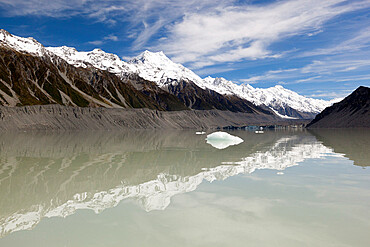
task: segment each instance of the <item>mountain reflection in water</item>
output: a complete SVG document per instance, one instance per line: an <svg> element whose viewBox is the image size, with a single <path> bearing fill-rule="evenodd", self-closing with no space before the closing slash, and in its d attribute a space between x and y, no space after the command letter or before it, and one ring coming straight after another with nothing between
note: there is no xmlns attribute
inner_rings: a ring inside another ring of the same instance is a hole
<svg viewBox="0 0 370 247"><path fill-rule="evenodd" d="M342 147L336 138L332 143L330 139L339 137L336 133L316 131L312 134L305 132L267 132L263 135L256 135L250 132L236 132L245 141L241 144L221 150L216 149L206 143L205 136L186 131L159 132L143 131L132 131L130 132L66 133L33 133L5 134L0 138L0 237L16 231L33 228L44 217L65 217L75 213L76 209L90 209L98 213L105 209L115 207L120 201L130 198L136 200L147 211L165 209L170 203L172 196L194 190L204 181L222 180L241 173L251 173L258 169L273 169L279 171L294 166L307 159L331 156L361 157L360 166L370 158L368 152L355 153L358 149L351 150ZM355 136L352 144L365 142L369 140L366 135L350 133L345 141Z"/></svg>

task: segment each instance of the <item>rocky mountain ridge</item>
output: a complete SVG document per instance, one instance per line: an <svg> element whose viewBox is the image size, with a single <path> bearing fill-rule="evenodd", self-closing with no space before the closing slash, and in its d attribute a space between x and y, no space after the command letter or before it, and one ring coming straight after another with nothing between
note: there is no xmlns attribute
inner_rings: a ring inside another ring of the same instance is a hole
<svg viewBox="0 0 370 247"><path fill-rule="evenodd" d="M223 78L215 78L207 77L203 79L198 76L194 72L180 64L174 63L162 52L152 52L146 51L126 63L115 54L107 53L99 49L95 49L89 52L80 52L73 48L64 46L60 47L45 47L41 44L32 38L23 38L12 35L4 30L0 30L0 41L2 46L14 49L19 52L26 52L32 55L40 57L51 57L53 62L55 56L61 58L71 65L78 68L89 69L93 68L112 73L124 80L129 76L136 75L149 82L155 83L159 88L172 94L171 90L176 87L183 88L184 83L189 83L203 90L209 91L210 90L218 93L217 97L225 96L226 98L235 97L249 101L258 106L267 107L271 109L274 113L284 118L312 118L326 107L331 105L333 101L328 101L308 98L286 89L279 85L274 87L265 89L255 88L249 85L239 85L227 80ZM194 94L186 98L182 97L180 100L188 109L190 101L194 100ZM204 104L210 99L204 99L202 104ZM230 111L233 107L226 107ZM180 92L185 95L189 92ZM212 97L207 93L208 98ZM117 105L112 105L112 107L117 107ZM242 109L248 111L251 109ZM220 108L216 109L224 109L225 107Z"/></svg>
<svg viewBox="0 0 370 247"><path fill-rule="evenodd" d="M361 86L358 88L343 100L327 108L322 112L315 117L315 119L310 122L307 127L312 128L370 128L370 88L368 87Z"/></svg>
<svg viewBox="0 0 370 247"><path fill-rule="evenodd" d="M143 75L140 71L147 71L138 69L134 70L133 65L134 61L130 64L123 61L113 54L108 54L98 49L90 52L78 52L74 49L66 47L54 48L46 48L32 38L23 38L12 35L2 29L0 37L1 42L0 51L0 104L8 106L16 106L46 104L58 104L71 106L88 107L127 108L146 108L165 111L188 110L192 109L199 110L209 110L213 109L260 114L274 115L274 113L261 107L256 106L244 99L222 95L208 89L199 88L191 81L181 81L188 86L182 88L179 82L175 83L176 88L172 91L164 87L159 87L155 80L146 80L147 76ZM147 56L154 55L147 52L139 59L135 61L139 64L147 61ZM167 58L162 54L165 63Z"/></svg>

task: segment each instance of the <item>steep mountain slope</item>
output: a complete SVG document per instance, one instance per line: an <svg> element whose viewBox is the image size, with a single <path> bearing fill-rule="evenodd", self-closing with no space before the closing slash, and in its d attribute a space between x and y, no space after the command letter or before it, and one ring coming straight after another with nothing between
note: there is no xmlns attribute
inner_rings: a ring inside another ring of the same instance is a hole
<svg viewBox="0 0 370 247"><path fill-rule="evenodd" d="M120 60L118 56L106 53L98 49L88 52L79 52L73 48L66 47L52 48L45 48L34 39L21 38L2 31L2 49L3 61L2 65L3 77L2 87L6 92L1 93L2 97L1 104L8 105L60 104L78 106L93 106L120 108L146 108L162 110L186 110L190 109L205 110L215 109L242 112L273 115L271 111L255 106L251 103L238 97L224 96L208 89L203 89L187 79L181 83L174 79L168 84L169 80L161 81L161 78L176 77L176 71L182 70L191 75L189 78L199 80L193 72L179 65L174 64L162 53L157 54L146 52L129 63ZM155 66L166 66L166 76L159 78ZM17 78L10 78L15 74L23 74ZM15 92L12 88L16 84L20 84ZM157 86L163 81L162 87ZM172 86L170 91L167 86ZM14 91L9 93L9 88Z"/></svg>
<svg viewBox="0 0 370 247"><path fill-rule="evenodd" d="M203 89L198 86L194 83L190 81L180 80L162 87L163 88L172 94L176 95L187 107L194 109L204 109L208 110L214 108L222 110L227 110L235 112L245 112L250 113L274 115L271 110L260 107L255 105L250 102L233 95L222 95L212 90L208 89Z"/></svg>
<svg viewBox="0 0 370 247"><path fill-rule="evenodd" d="M249 102L234 96L224 96L213 91L205 87L200 87L198 82L203 80L190 70L179 64L174 63L161 52L153 53L146 51L141 54L127 63L119 59L117 55L105 53L100 50L96 49L90 52L77 52L74 48L64 47L52 47L47 49L64 59L74 66L82 67L86 67L90 65L100 69L107 70L115 74L124 79L128 76L132 78L136 76L136 81L140 78L153 82L158 86L176 97L189 108L193 109L202 110L216 109L246 112L263 112L267 114L273 114L265 109L255 106ZM157 99L160 97L153 96L153 94L148 94ZM143 89L140 87L135 87L139 90ZM149 87L153 88L153 84Z"/></svg>
<svg viewBox="0 0 370 247"><path fill-rule="evenodd" d="M340 102L336 103L332 106L327 108L322 112L316 116L316 118L306 127L313 128L338 128L357 127L361 127L370 128L370 88L368 87L361 86L352 93Z"/></svg>
<svg viewBox="0 0 370 247"><path fill-rule="evenodd" d="M50 47L46 48L32 38L23 38L12 35L1 29L0 34L0 46L16 51L22 54L27 53L43 60L49 59L48 65L54 64L62 74L66 74L66 68L68 72L67 80L71 80L71 75L78 75L79 78L71 81L73 87L77 87L85 100L77 103L67 99L72 96L67 93L67 97L58 96L54 99L51 95L42 96L37 92L40 99L20 102L16 98L12 100L3 93L0 94L2 104L9 105L17 105L59 103L83 106L130 107L144 107L163 110L205 109L215 109L248 112L257 112L271 114L267 108L269 108L278 115L284 118L296 118L307 119L312 118L326 107L332 104L332 102L307 98L280 86L264 89L254 88L249 85L239 85L222 78L213 78L209 77L202 79L192 71L179 64L173 62L162 52L154 53L147 51L127 62L120 59L117 55L108 53L98 49L88 52L80 52L73 48L64 46L60 47ZM67 62L70 66L66 66L62 60ZM112 74L116 75L119 79L113 78ZM252 106L251 102L260 107ZM145 95L146 102L141 96ZM29 95L28 91L23 93Z"/></svg>
<svg viewBox="0 0 370 247"><path fill-rule="evenodd" d="M327 107L335 102L308 98L300 95L279 85L277 86L265 89L255 88L249 85L238 85L223 78L215 78L209 77L202 79L192 71L181 65L173 62L162 52L155 53L146 51L127 62L121 61L117 55L105 53L97 49L90 52L78 52L74 48L62 47L52 47L47 49L61 57L71 64L83 67L88 63L97 68L101 69L105 69L120 76L124 74L131 73L137 74L141 77L149 81L155 82L159 87L169 89L179 86L181 89L184 85L177 85L181 82L193 82L198 88L212 90L222 95L234 95L242 99L245 99L259 106L265 105L281 116L288 118L299 118L308 119L313 117Z"/></svg>
<svg viewBox="0 0 370 247"><path fill-rule="evenodd" d="M146 51L137 57L129 61L127 67L139 73L144 78L151 81L155 81L160 87L165 88L176 87L180 81L188 81L192 82L202 89L212 90L222 95L234 95L242 99L245 99L259 106L265 105L282 117L289 118L295 118L308 119L312 118L326 107L335 102L308 98L300 95L279 85L277 86L265 89L254 88L249 85L238 85L223 78L213 78L209 77L202 79L190 70L179 64L173 62L161 52L153 53ZM134 70L132 66L136 67Z"/></svg>
<svg viewBox="0 0 370 247"><path fill-rule="evenodd" d="M192 71L179 64L173 62L162 52L153 53L146 51L128 62L126 68L136 71L142 77L148 80L156 82L161 88L167 88L176 87L180 81L188 81L192 82L202 89L212 90L222 95L234 95L240 98L245 99L259 106L264 105L270 108L282 117L308 119L312 118L328 106L334 103L334 102L309 98L300 95L279 85L266 89L254 88L249 85L238 85L223 78L214 78L208 77L202 79Z"/></svg>
<svg viewBox="0 0 370 247"><path fill-rule="evenodd" d="M285 88L280 85L277 85L273 87L264 89L260 88L254 88L250 85L243 85L245 84L238 85L223 78L216 78L208 77L203 80L206 82L207 87L222 94L233 94L252 102L257 105L265 105L269 107L279 114L283 116L298 118L312 118L317 114L327 107L333 104L336 101L328 101L310 98L305 97Z"/></svg>
<svg viewBox="0 0 370 247"><path fill-rule="evenodd" d="M1 29L0 34L0 105L12 106L21 105L54 104L81 106L124 108L145 108L163 110L183 110L188 109L183 103L174 96L159 88L152 82L146 81L137 76L121 75L120 78L106 70L99 69L86 62L79 66L72 66L64 60L46 49L34 39L14 36ZM102 52L97 51L92 53L102 55ZM100 60L97 56L96 61ZM100 61L104 62L104 58Z"/></svg>
<svg viewBox="0 0 370 247"><path fill-rule="evenodd" d="M48 104L56 104L87 107L86 106L96 107L133 108L145 108L164 110L155 100L147 97L144 93L137 90L129 83L124 83L116 76L108 72L94 69L77 68L68 64L63 60L57 57L44 56L39 57L21 53L5 47L0 47L0 104L10 106ZM181 109L186 108L182 105Z"/></svg>

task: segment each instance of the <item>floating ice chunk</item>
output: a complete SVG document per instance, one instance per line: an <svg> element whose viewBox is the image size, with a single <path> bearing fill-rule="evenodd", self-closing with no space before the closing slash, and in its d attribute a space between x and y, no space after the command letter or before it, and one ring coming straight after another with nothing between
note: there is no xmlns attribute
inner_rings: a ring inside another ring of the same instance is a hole
<svg viewBox="0 0 370 247"><path fill-rule="evenodd" d="M203 135L207 132L200 131L202 132L196 132L197 135Z"/></svg>
<svg viewBox="0 0 370 247"><path fill-rule="evenodd" d="M284 175L284 173L282 172L277 172L277 175Z"/></svg>
<svg viewBox="0 0 370 247"><path fill-rule="evenodd" d="M240 138L236 136L231 135L225 132L222 132L218 131L220 132L215 132L208 135L206 139L207 143L218 149L224 149L232 145L237 145L243 142L243 139Z"/></svg>

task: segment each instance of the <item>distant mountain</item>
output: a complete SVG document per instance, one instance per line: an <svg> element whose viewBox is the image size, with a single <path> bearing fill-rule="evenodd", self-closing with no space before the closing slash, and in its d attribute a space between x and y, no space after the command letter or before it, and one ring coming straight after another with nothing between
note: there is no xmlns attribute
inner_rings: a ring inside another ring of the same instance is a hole
<svg viewBox="0 0 370 247"><path fill-rule="evenodd" d="M336 103L332 106L327 108L322 112L316 116L314 120L310 123L309 123L307 127L312 128L338 128L357 127L361 127L370 128L370 88L368 87L361 86L352 93L340 102Z"/></svg>
<svg viewBox="0 0 370 247"><path fill-rule="evenodd" d="M297 93L287 89L280 85L264 89L260 88L254 88L250 85L243 85L245 84L238 85L223 78L218 78L206 77L204 80L208 88L216 91L220 93L229 95L233 94L252 102L257 105L264 105L269 107L276 113L282 117L289 118L301 118L306 119L313 118L317 114L327 107L333 104L337 100L327 101L318 99L308 98L298 94Z"/></svg>
<svg viewBox="0 0 370 247"><path fill-rule="evenodd" d="M105 52L99 49L88 52L80 52L73 48L64 46L60 47L45 47L33 38L24 38L9 34L4 30L0 30L0 47L19 52L21 56L26 53L47 62L49 66L68 67L71 72L75 68L78 73L90 74L82 83L78 83L81 97L85 99L84 103L75 102L68 93L58 88L61 92L57 100L51 95L46 95L44 89L37 93L40 97L36 96L37 100L25 101L19 101L24 96L11 93L6 95L5 91L0 91L0 104L7 105L45 104L52 103L77 105L82 106L127 107L144 107L163 110L204 109L214 109L249 112L261 112L272 115L271 110L280 117L307 119L312 118L326 107L334 102L304 97L279 85L266 89L254 88L249 85L238 85L223 78L213 78L209 77L202 79L192 71L180 64L174 63L162 52L155 53L146 51L127 62L120 59L117 55ZM93 79L97 74L104 74L112 79L114 74L129 87L133 86L134 91L130 90L130 95L137 94L139 98L136 103L133 97L126 99L125 93L118 88L118 84L106 83L103 87L98 81L103 79ZM8 65L3 61L3 73L7 78L10 74ZM35 98L29 95L36 95L33 89L24 91L28 98ZM1 90L9 91L3 80ZM78 87L71 78L64 78L72 82L72 87ZM144 94L148 98L144 100L140 97ZM24 77L26 81L31 82L30 78ZM60 60L66 61L70 67ZM83 86L88 92L84 92Z"/></svg>
<svg viewBox="0 0 370 247"><path fill-rule="evenodd" d="M0 104L10 106L56 104L85 107L132 108L144 108L164 110L162 106L142 92L135 89L135 87L127 83L122 83L122 80L112 74L102 70L79 68L70 65L58 57L54 56L46 56L40 57L32 56L9 49L0 46ZM162 90L166 95L171 95ZM178 103L185 107L176 99Z"/></svg>
<svg viewBox="0 0 370 247"><path fill-rule="evenodd" d="M234 95L240 98L245 99L259 106L265 105L274 111L275 113L284 118L297 118L306 119L313 118L317 114L327 107L339 100L328 101L310 98L305 97L285 88L280 85L266 89L254 88L250 85L236 84L223 78L217 78L207 77L203 79L187 68L170 60L163 52L154 53L149 51L145 51L141 54L127 62L121 61L117 55L105 53L98 49L88 52L78 52L74 48L62 47L52 47L47 49L61 57L72 65L85 67L87 63L97 68L107 70L118 75L129 73L135 73L146 80L154 82L161 88L172 89L180 84L184 82L191 82L200 88L212 90L222 95Z"/></svg>
<svg viewBox="0 0 370 247"><path fill-rule="evenodd" d="M210 110L214 109L268 115L277 118L272 111L255 105L247 100L231 96L225 96L206 88L199 88L192 80L198 80L197 75L180 65L174 64L162 53L155 53L145 52L128 63L121 60L117 55L106 53L99 49L88 52L79 52L73 48L65 47L47 48L32 38L23 38L12 35L4 30L0 30L0 105L14 106L56 104L85 107L130 108L146 108L166 111L195 109L200 110ZM156 66L166 66L166 73L158 73ZM181 77L176 73L182 70L188 77ZM170 77L174 78L172 83L168 83Z"/></svg>

